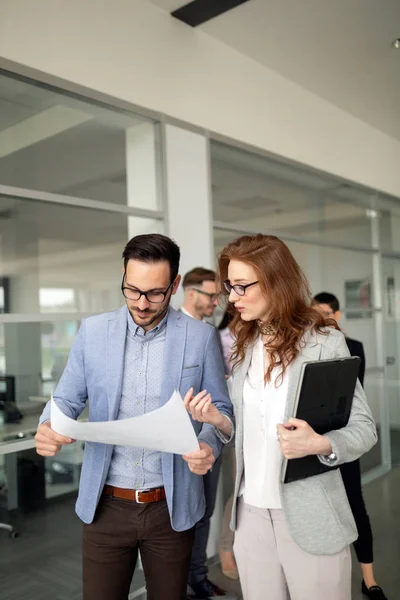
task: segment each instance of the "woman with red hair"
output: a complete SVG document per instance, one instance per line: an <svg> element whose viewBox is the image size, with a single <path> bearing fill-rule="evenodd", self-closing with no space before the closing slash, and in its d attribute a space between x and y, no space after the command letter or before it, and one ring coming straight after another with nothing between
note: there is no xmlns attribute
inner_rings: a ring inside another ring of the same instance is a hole
<svg viewBox="0 0 400 600"><path fill-rule="evenodd" d="M346 427L321 435L317 434L308 423L291 417L301 369L304 362L349 356L344 336L336 324L312 308L312 299L307 279L286 245L275 236L260 235L244 236L226 246L219 256L219 274L222 288L234 308L234 317L230 327L235 339L233 354L233 386L232 399L235 411L236 480L231 526L235 531L234 550L245 600L307 600L351 600L351 563L350 546L358 535L339 470L334 468L345 462L356 460L377 442L376 428L361 385L357 381L350 418ZM300 458L308 455L314 455L331 470L320 475L284 484L279 481L283 457L290 459ZM204 391L194 397L190 389L184 401L193 418L213 424L229 436L232 426L212 403L212 398Z"/></svg>

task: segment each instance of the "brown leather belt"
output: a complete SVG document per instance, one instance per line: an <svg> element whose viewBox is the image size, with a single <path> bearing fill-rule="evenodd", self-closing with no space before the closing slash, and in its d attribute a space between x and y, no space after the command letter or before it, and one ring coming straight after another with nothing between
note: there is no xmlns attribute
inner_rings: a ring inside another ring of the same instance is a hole
<svg viewBox="0 0 400 600"><path fill-rule="evenodd" d="M161 501L166 499L165 488L156 488L148 490L136 490L120 488L112 486L106 484L104 487L104 492L106 495L114 497L119 499L128 500L139 503L149 503Z"/></svg>

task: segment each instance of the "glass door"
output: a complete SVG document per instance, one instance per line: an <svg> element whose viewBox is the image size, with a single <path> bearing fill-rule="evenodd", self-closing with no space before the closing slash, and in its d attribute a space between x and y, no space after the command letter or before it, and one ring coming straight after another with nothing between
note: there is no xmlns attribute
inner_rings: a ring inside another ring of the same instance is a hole
<svg viewBox="0 0 400 600"><path fill-rule="evenodd" d="M393 465L400 465L400 258L383 258L384 313L385 355L385 375L387 387L388 416L390 428L390 447Z"/></svg>

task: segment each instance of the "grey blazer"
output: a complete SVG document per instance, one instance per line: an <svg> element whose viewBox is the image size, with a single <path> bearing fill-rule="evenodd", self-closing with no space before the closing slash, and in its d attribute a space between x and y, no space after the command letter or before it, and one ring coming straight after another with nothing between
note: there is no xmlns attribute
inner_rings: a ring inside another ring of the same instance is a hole
<svg viewBox="0 0 400 600"><path fill-rule="evenodd" d="M305 551L315 554L336 554L357 539L358 533L349 504L339 469L333 470L307 479L281 485L281 498L287 524L294 541ZM346 427L326 434L337 457L335 465L356 460L376 443L377 437L375 425L361 384L357 382L350 418ZM301 351L288 371L289 383L285 417L286 422L291 416L302 364L306 361L350 356L343 334L337 330L327 329L327 334L317 333L308 333L304 338ZM253 349L249 348L244 361L238 368L234 370L232 396L236 420L235 448L236 452L236 480L231 525L233 531L236 526L237 499L244 470L243 441L243 387L252 356Z"/></svg>

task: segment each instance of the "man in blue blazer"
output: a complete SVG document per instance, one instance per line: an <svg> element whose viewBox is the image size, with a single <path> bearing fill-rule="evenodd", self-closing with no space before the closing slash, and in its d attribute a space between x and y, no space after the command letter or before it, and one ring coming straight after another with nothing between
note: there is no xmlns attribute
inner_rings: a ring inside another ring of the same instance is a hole
<svg viewBox="0 0 400 600"><path fill-rule="evenodd" d="M83 321L54 396L56 403L65 414L76 420L89 400L89 420L105 421L141 415L161 407L177 388L184 396L191 387L194 393L207 389L218 409L232 418L232 407L227 391L221 355L214 328L174 310L168 305L179 286L179 247L169 238L159 234L138 235L127 243L123 253L124 262L122 288L127 305L117 311L91 317ZM185 596L195 524L203 517L205 506L202 475L209 471L221 450L223 435L211 426L193 421L201 449L185 457L137 448L86 443L76 512L83 522L83 600L127 600L139 549L145 574L148 600L183 600ZM44 456L54 456L62 446L74 441L57 434L51 429L49 404L42 413L36 438L37 452Z"/></svg>

